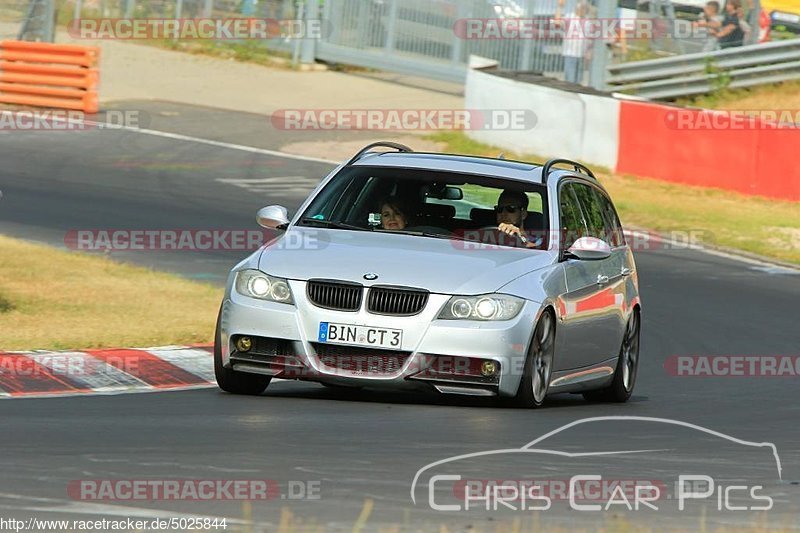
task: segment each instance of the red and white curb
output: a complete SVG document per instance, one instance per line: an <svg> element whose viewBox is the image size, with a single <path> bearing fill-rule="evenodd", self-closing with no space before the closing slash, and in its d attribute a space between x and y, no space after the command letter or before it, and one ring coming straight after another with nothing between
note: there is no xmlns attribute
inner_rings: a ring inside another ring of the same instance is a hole
<svg viewBox="0 0 800 533"><path fill-rule="evenodd" d="M0 398L65 396L88 394L112 394L169 390L183 390L215 386L213 366L212 346L166 346L162 347L139 349L100 349L66 352L36 351L30 352L0 352Z"/></svg>

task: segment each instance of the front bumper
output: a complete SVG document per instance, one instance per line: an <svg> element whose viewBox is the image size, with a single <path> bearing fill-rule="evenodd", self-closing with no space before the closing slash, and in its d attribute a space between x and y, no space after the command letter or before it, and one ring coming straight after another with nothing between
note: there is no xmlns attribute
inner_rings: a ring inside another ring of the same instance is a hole
<svg viewBox="0 0 800 533"><path fill-rule="evenodd" d="M450 296L431 294L427 305L421 314L408 317L375 315L362 309L357 312L343 312L316 307L306 299L305 282L289 281L295 300L295 306L252 299L232 291L223 303L220 326L223 365L238 371L345 385L394 388L419 388L420 383L431 385L441 392L463 394L513 396L516 392L523 372L525 358L540 306L534 302L526 302L521 312L513 320L490 322L443 320L435 319ZM318 342L319 322L327 322L404 330L400 350L375 349ZM261 347L248 354L237 352L234 341L240 336L258 337ZM494 361L500 367L494 376L483 376L473 370L486 360Z"/></svg>

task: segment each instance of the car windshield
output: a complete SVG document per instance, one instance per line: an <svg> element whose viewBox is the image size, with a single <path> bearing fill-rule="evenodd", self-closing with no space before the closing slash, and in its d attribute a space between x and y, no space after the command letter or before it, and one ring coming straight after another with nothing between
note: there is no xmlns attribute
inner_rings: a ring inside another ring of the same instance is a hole
<svg viewBox="0 0 800 533"><path fill-rule="evenodd" d="M361 230L365 231L403 233L425 238L450 238L506 246L546 249L546 237L548 233L545 190L542 185L494 177L426 170L359 166L344 169L323 188L302 214L298 222L300 226L322 227L334 230ZM497 229L500 223L510 224L520 229L523 238L513 238Z"/></svg>

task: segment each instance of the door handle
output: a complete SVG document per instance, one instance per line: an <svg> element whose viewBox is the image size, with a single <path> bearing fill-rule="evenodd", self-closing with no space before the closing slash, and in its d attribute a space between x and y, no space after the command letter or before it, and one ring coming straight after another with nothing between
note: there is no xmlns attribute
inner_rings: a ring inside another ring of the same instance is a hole
<svg viewBox="0 0 800 533"><path fill-rule="evenodd" d="M627 267L622 267L621 271L621 275L624 277L630 276L632 273L632 269L631 269Z"/></svg>
<svg viewBox="0 0 800 533"><path fill-rule="evenodd" d="M597 285L601 285L605 284L609 282L609 276L601 274L597 276Z"/></svg>

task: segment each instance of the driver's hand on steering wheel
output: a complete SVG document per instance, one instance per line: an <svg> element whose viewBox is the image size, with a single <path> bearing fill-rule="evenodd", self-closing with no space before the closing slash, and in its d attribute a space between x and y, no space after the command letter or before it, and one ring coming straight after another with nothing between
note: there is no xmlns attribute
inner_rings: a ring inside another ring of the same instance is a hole
<svg viewBox="0 0 800 533"><path fill-rule="evenodd" d="M499 230L508 235L517 235L522 236L520 229L516 226L512 224L508 223L500 223L498 226Z"/></svg>
<svg viewBox="0 0 800 533"><path fill-rule="evenodd" d="M508 223L501 223L498 225L498 229L505 234L513 236L517 236L523 245L528 248L534 248L538 246L538 243L532 242L524 235L518 227L512 224Z"/></svg>

